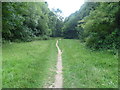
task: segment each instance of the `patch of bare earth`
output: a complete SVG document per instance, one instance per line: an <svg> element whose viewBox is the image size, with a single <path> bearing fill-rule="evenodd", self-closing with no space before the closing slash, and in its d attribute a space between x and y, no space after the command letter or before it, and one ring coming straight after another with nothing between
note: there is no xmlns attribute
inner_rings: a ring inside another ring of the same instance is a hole
<svg viewBox="0 0 120 90"><path fill-rule="evenodd" d="M58 44L58 39L56 42L56 46L58 50L58 54L56 68L57 68L55 78L54 84L53 82L52 85L51 85L47 88L62 88L63 84L62 70L62 57L61 56L62 52L59 47Z"/></svg>

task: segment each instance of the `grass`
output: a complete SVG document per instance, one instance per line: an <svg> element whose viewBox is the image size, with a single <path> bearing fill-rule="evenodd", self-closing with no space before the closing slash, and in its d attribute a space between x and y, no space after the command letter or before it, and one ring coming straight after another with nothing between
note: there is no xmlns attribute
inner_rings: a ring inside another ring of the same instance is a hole
<svg viewBox="0 0 120 90"><path fill-rule="evenodd" d="M106 51L90 51L90 50L85 48L84 44L80 43L79 40L78 40L63 39L59 41L60 48L63 50L62 58L63 62L63 70L64 84L64 88L117 88L118 86L118 61L115 56L110 53Z"/></svg>
<svg viewBox="0 0 120 90"><path fill-rule="evenodd" d="M47 86L49 84L54 81L54 75L55 73L50 69L54 70L55 68L56 61L57 57L57 50L55 46L56 41L54 40L48 40L44 41L40 40L42 41L37 41L22 43L7 43L3 44L3 52L2 50L3 56L3 63L2 61L3 67L3 78L2 76L3 84L2 82L3 86L1 87L6 88L39 88Z"/></svg>
<svg viewBox="0 0 120 90"><path fill-rule="evenodd" d="M2 89L2 50L1 39L0 42L0 89Z"/></svg>
<svg viewBox="0 0 120 90"><path fill-rule="evenodd" d="M2 63L3 67L3 78L2 76L3 84L2 88L36 88L47 87L54 82L57 58L57 48L55 47L56 39L60 39L58 38L54 39L37 41L20 43L7 43L3 44L2 51L2 55L3 59ZM105 51L92 51L86 48L85 48L84 44L80 43L79 40L61 39L59 42L60 49L64 50L63 51L62 57L63 63L63 73L64 83L63 81L64 88L117 88L118 86L118 61L116 57L109 52Z"/></svg>

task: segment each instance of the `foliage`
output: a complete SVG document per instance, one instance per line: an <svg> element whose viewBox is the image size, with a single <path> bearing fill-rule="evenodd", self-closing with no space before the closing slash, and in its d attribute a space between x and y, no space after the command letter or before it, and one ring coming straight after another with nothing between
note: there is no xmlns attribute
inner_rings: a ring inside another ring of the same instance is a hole
<svg viewBox="0 0 120 90"><path fill-rule="evenodd" d="M3 39L9 40L11 41L15 41L17 39L24 41L30 41L35 37L48 37L53 36L53 33L60 30L60 35L59 34L55 36L62 36L61 35L61 29L62 25L61 23L64 21L60 20L59 20L58 16L52 11L49 10L48 7L47 3L43 2L11 2L3 2L2 5L2 11L3 17L2 15L3 21L3 29L2 33L3 35ZM59 8L58 11L60 12ZM61 24L59 25L58 25L59 23Z"/></svg>
<svg viewBox="0 0 120 90"><path fill-rule="evenodd" d="M2 9L3 27L2 34L3 40L16 41L18 40L23 41L31 41L37 37L43 39L49 39L49 37L61 37L73 39L80 39L80 40L85 42L87 46L93 49L114 49L118 50L120 47L120 14L119 16L120 10L120 2L102 3L88 2L83 4L79 10L69 16L70 17L65 18L64 23L63 22L63 18L61 15L62 11L59 9L54 9L51 11L49 10L48 5L47 3L43 2L38 3L34 2L3 2L2 5Z"/></svg>
<svg viewBox="0 0 120 90"><path fill-rule="evenodd" d="M72 38L80 39L80 40L85 42L86 46L96 50L101 49L114 49L115 51L119 49L120 47L120 14L119 16L120 10L120 2L112 2L106 3L108 2L101 3L87 2L89 3L84 3L80 10L75 12L65 19L64 24L63 30L64 38L69 38L74 39Z"/></svg>
<svg viewBox="0 0 120 90"><path fill-rule="evenodd" d="M86 22L82 26L84 30L84 34L86 34L85 41L86 41L86 45L92 48L98 49L103 48L111 49L112 48L118 48L118 45L120 45L120 40L119 42L120 38L120 27L119 29L117 21L116 19L116 15L120 12L118 12L120 8L119 3L100 3L99 7L96 8L96 10L92 11L89 16L84 18L84 22ZM117 6L119 7L116 7Z"/></svg>
<svg viewBox="0 0 120 90"><path fill-rule="evenodd" d="M79 24L83 22L79 22L79 20L81 20L85 17L89 15L90 11L95 9L95 8L98 4L99 3L95 3L91 2L92 3L86 3L82 5L84 6L80 6L82 7L77 11L69 16L69 17L65 19L64 24L64 28L63 26L64 30L63 33L64 31L64 37L67 38L81 38L80 34L81 35L82 35L83 29L83 28L78 26L78 22Z"/></svg>
<svg viewBox="0 0 120 90"><path fill-rule="evenodd" d="M50 36L57 37L61 37L63 32L62 33L63 21L63 17L61 15L62 11L59 9L54 9L49 13L50 17L50 21L49 26L52 31L52 35Z"/></svg>

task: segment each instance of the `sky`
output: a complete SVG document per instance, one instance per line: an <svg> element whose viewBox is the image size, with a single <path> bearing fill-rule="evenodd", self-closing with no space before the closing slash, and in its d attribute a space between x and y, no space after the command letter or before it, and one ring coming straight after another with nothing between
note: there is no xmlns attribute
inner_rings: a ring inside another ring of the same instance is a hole
<svg viewBox="0 0 120 90"><path fill-rule="evenodd" d="M62 15L63 17L67 17L71 14L80 9L81 6L84 2L84 0L44 0L47 1L48 5L48 6L50 9L55 8L60 8L58 9L62 10Z"/></svg>

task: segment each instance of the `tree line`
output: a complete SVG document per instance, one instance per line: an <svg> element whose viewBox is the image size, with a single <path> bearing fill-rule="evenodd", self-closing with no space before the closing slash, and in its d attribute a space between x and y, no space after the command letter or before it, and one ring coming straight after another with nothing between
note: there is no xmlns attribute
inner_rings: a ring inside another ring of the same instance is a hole
<svg viewBox="0 0 120 90"><path fill-rule="evenodd" d="M94 50L105 49L116 49L120 48L120 2L106 2L102 3L94 2L90 2L88 3L84 3L80 9L74 13L69 16L69 17L65 19L64 24L63 32L64 34L64 38L74 38L79 39L83 42L84 42L86 46Z"/></svg>
<svg viewBox="0 0 120 90"><path fill-rule="evenodd" d="M52 12L48 7L48 6L47 2L14 2L3 2L2 5L2 22L3 26L2 35L3 40L16 41L31 41L35 39L49 39L50 36L54 37L62 35L60 33L60 29L61 29L63 24L63 20L62 17L57 13L61 13L61 10L57 9L54 9Z"/></svg>
<svg viewBox="0 0 120 90"><path fill-rule="evenodd" d="M6 2L8 3L3 2L2 5L2 26L3 24L2 36L3 42L4 40L15 41L30 41L38 39L43 39L45 40L50 38L51 37L62 37L70 39L78 39L83 42L84 42L86 46L94 50L105 49L119 49L120 47L120 2L106 2L102 3L98 2L87 2L83 4L79 10L74 13L73 13L63 21L63 17L59 14L63 12L62 11L58 9L54 9L51 11L48 7L48 6L47 2Z"/></svg>

